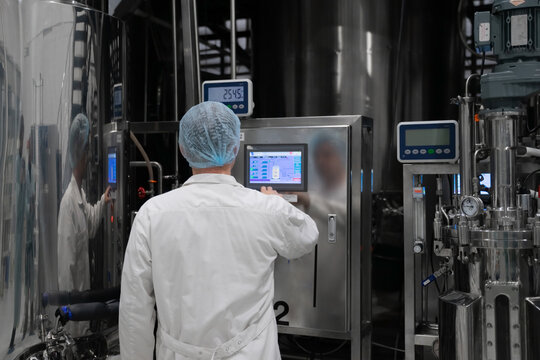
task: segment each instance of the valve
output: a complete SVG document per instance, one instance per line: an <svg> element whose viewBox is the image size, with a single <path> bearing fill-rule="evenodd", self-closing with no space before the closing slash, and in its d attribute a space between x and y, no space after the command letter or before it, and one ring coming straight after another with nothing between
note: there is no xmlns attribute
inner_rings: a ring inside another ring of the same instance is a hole
<svg viewBox="0 0 540 360"><path fill-rule="evenodd" d="M441 276L445 274L450 271L450 267L446 264L443 264L441 268L432 274L428 276L425 280L422 281L422 286L425 287L432 283L434 281Z"/></svg>
<svg viewBox="0 0 540 360"><path fill-rule="evenodd" d="M145 191L144 187L139 187L137 192L138 194L139 199L143 199L147 196L146 189Z"/></svg>

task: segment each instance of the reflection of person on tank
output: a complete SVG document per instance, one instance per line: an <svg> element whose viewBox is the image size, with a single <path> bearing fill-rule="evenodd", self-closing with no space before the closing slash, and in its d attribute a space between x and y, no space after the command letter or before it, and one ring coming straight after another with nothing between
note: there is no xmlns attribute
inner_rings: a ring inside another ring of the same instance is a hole
<svg viewBox="0 0 540 360"><path fill-rule="evenodd" d="M90 238L94 237L99 227L104 211L105 205L110 201L109 186L96 205L87 204L85 192L82 188L82 181L86 173L89 139L89 123L87 117L79 113L74 119L70 127L68 151L72 169L72 177L61 201L58 219L58 284L59 290L74 290L81 291L90 289L90 272L88 243ZM79 326L73 325L71 331L73 336L83 335L85 328L79 324ZM73 329L77 327L80 331Z"/></svg>
<svg viewBox="0 0 540 360"><path fill-rule="evenodd" d="M315 218L327 219L328 212L336 213L339 221L344 219L347 203L346 176L346 151L344 143L339 139L332 136L324 135L316 138L312 146L313 151L312 155L319 182L314 185L315 190L309 193L298 193L298 204L303 206L306 212Z"/></svg>

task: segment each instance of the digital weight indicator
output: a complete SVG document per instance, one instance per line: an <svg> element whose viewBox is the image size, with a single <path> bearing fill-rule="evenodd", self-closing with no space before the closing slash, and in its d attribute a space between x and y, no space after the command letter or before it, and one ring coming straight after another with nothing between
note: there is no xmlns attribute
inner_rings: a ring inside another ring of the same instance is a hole
<svg viewBox="0 0 540 360"><path fill-rule="evenodd" d="M225 80L205 81L203 84L203 101L214 101L223 103L230 108L233 112L239 116L250 116L253 111L253 88L251 80L247 79L234 79L232 80Z"/></svg>
<svg viewBox="0 0 540 360"><path fill-rule="evenodd" d="M454 120L441 120L438 121L403 122L399 123L397 129L397 157L399 162L406 163L424 163L435 162L452 163L458 160L459 156L458 131L458 123Z"/></svg>

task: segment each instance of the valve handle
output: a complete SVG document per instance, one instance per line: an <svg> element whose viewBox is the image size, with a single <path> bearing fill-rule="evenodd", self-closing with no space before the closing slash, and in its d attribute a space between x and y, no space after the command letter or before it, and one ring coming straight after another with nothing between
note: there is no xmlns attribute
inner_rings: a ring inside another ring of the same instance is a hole
<svg viewBox="0 0 540 360"><path fill-rule="evenodd" d="M147 196L146 191L143 187L139 187L137 193L138 191L138 195L139 199L143 199Z"/></svg>

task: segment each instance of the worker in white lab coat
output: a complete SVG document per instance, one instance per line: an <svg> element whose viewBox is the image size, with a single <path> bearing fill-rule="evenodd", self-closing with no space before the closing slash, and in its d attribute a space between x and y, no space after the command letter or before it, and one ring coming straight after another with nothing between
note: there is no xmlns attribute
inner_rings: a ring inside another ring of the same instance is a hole
<svg viewBox="0 0 540 360"><path fill-rule="evenodd" d="M69 140L69 159L73 170L71 180L65 192L61 201L58 219L58 241L57 245L58 259L58 284L59 290L74 291L90 290L89 239L94 237L100 225L106 204L110 201L109 186L96 205L91 205L87 202L85 193L81 186L86 173L89 136L89 123L87 117L79 113L74 119L70 127ZM71 323L65 328L74 336L80 336L85 335L88 329L88 322Z"/></svg>
<svg viewBox="0 0 540 360"><path fill-rule="evenodd" d="M210 359L251 360L280 359L277 337L277 327L273 307L274 284L273 265L279 254L287 258L297 258L312 251L318 238L318 231L312 219L284 200L270 188L262 188L261 192L244 188L230 175L239 147L240 124L236 115L224 105L216 102L205 102L190 109L180 122L179 133L180 150L192 167L194 175L180 188L154 198L145 203L135 218L126 252L122 278L119 325L121 356L124 360L151 360L153 356L155 311L156 305L158 323L156 353L158 360Z"/></svg>

